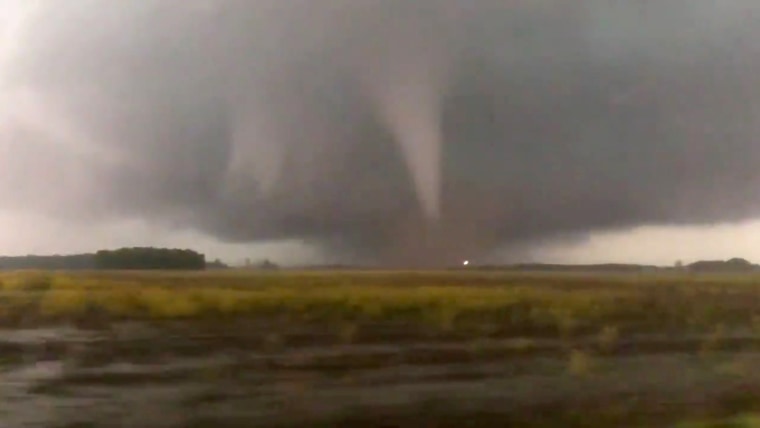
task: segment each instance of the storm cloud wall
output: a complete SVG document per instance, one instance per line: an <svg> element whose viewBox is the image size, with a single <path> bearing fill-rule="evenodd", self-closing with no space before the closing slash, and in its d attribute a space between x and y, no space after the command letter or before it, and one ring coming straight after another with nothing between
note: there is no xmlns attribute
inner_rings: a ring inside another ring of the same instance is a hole
<svg viewBox="0 0 760 428"><path fill-rule="evenodd" d="M745 220L760 215L760 146L757 141L760 92L759 5L752 0L667 2L430 0L258 0L101 2L92 0L4 0L10 17L0 22L0 94L6 101L0 111L1 207L52 213L82 222L128 217L202 231L227 241L246 242L300 238L351 258L410 265L441 264L486 255L499 248L527 246L552 239L649 224L697 224Z"/></svg>

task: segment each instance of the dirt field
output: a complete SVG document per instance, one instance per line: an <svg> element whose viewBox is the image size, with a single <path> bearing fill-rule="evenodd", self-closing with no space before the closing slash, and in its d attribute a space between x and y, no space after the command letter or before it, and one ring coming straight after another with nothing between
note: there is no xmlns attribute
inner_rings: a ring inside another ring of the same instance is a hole
<svg viewBox="0 0 760 428"><path fill-rule="evenodd" d="M478 272L281 272L261 273L80 273L76 274L28 272L1 274L0 345L0 420L8 427L405 427L516 426L655 427L758 426L752 414L760 409L760 298L760 276L648 274L642 275L543 274Z"/></svg>

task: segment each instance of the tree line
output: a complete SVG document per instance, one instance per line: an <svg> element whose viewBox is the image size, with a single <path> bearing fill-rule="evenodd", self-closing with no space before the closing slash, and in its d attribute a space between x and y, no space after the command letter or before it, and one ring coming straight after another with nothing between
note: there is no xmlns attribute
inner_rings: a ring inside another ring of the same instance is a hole
<svg viewBox="0 0 760 428"><path fill-rule="evenodd" d="M102 250L92 253L64 255L38 256L34 255L10 257L0 257L0 269L9 270L34 269L47 270L187 270L202 270L206 268L205 255L189 249L176 249L145 247L132 247L113 250Z"/></svg>
<svg viewBox="0 0 760 428"><path fill-rule="evenodd" d="M200 270L205 269L205 256L192 250L184 249L168 249L148 247L137 247L133 248L123 248L115 250L100 250L94 254L94 264L97 269L119 270L123 269L128 270L160 269L179 270Z"/></svg>

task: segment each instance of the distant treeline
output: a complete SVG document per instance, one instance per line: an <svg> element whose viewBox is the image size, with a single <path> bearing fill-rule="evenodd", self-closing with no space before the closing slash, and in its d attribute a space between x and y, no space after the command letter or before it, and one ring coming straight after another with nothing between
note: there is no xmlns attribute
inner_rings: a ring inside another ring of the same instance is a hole
<svg viewBox="0 0 760 428"><path fill-rule="evenodd" d="M44 270L94 270L98 269L119 270L202 270L206 268L206 260L203 254L187 249L171 249L147 247L135 247L112 250L103 250L93 253L66 255L0 257L0 269L7 270L37 269Z"/></svg>
<svg viewBox="0 0 760 428"><path fill-rule="evenodd" d="M636 273L670 269L651 265L625 264L557 264L535 263L527 263L523 264L501 265L472 265L465 267L459 267L455 269L460 270L508 271L517 272L556 272L560 273L565 272L578 272L582 273L586 272L607 273Z"/></svg>
<svg viewBox="0 0 760 428"><path fill-rule="evenodd" d="M545 264L520 264L512 266L512 269L522 271L559 271L596 272L612 272L631 273L651 271L659 269L657 266L649 265L625 264L599 264L577 265Z"/></svg>
<svg viewBox="0 0 760 428"><path fill-rule="evenodd" d="M741 258L733 258L728 260L698 261L687 265L665 266L630 264L587 264L583 265L551 264L534 263L530 264L470 266L465 269L514 271L523 272L583 272L616 273L660 272L675 271L702 273L734 273L760 271L760 266Z"/></svg>
<svg viewBox="0 0 760 428"><path fill-rule="evenodd" d="M726 261L714 260L716 261L699 261L686 266L687 270L695 272L747 272L760 270L760 266L754 264L742 258L733 258Z"/></svg>
<svg viewBox="0 0 760 428"><path fill-rule="evenodd" d="M164 269L179 270L200 270L205 269L205 256L192 250L182 249L167 249L147 247L137 247L135 248L125 248L114 250L101 250L94 254L94 264L97 269L122 270Z"/></svg>

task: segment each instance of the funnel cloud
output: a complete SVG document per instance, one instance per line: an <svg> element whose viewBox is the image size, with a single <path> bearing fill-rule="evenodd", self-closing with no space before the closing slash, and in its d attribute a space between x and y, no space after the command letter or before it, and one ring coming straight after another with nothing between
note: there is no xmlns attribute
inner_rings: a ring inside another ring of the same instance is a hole
<svg viewBox="0 0 760 428"><path fill-rule="evenodd" d="M0 0L0 200L0 209L49 215L77 224L140 219L169 228L187 229L235 243L300 239L345 258L408 265L447 264L564 239L580 239L592 232L648 226L730 223L760 218L760 19L760 4L752 0L707 1L507 0L148 0L106 3L94 0Z"/></svg>

